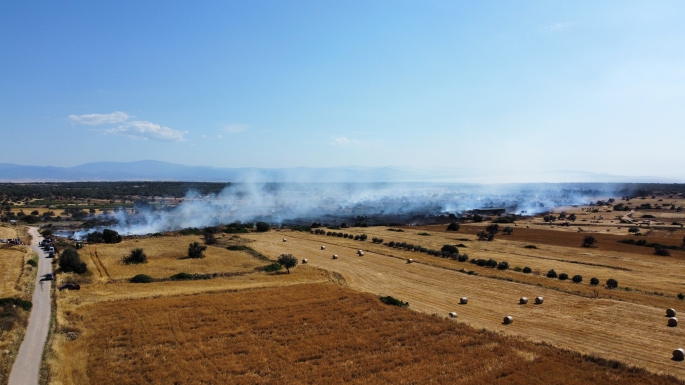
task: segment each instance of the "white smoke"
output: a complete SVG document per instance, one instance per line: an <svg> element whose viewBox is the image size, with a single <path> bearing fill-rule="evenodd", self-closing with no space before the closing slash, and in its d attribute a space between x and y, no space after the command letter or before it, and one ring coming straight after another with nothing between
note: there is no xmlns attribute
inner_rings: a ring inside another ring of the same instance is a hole
<svg viewBox="0 0 685 385"><path fill-rule="evenodd" d="M194 192L189 192L181 204L169 210L140 209L134 214L119 210L109 217L116 223L109 227L125 235L138 235L177 230L192 227L200 228L236 222L248 222L265 221L275 225L298 221L303 224L313 220L323 223L339 224L343 219L366 218L404 218L458 214L471 209L490 207L505 207L511 213L525 213L529 215L548 211L555 207L587 203L596 198L613 194L618 185L575 185L571 184L531 185L482 185L377 183L373 184L292 183L284 184L252 183L232 184L217 195L201 196ZM82 237L88 232L84 231L74 235Z"/></svg>

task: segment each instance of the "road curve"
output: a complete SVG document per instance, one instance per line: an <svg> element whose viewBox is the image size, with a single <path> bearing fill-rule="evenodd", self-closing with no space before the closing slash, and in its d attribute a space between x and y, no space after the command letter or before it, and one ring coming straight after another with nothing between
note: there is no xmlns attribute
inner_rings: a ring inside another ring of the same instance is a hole
<svg viewBox="0 0 685 385"><path fill-rule="evenodd" d="M43 351L47 337L50 324L51 306L50 294L52 281L42 281L45 274L52 273L52 262L38 245L42 238L35 227L31 227L28 233L32 236L31 249L39 255L38 272L32 302L33 304L26 333L11 371L8 385L37 385L39 381L39 373L42 360Z"/></svg>

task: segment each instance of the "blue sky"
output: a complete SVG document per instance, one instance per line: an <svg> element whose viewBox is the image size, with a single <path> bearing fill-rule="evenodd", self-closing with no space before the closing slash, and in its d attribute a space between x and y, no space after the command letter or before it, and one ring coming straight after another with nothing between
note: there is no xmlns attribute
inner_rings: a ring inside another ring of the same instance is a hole
<svg viewBox="0 0 685 385"><path fill-rule="evenodd" d="M141 2L51 2L7 1L0 3L0 133L5 139L0 162L39 165L71 166L94 161L127 161L152 159L184 164L226 167L285 167L384 166L457 167L535 171L574 170L630 175L648 175L685 180L685 2L574 1L504 2L351 1Z"/></svg>

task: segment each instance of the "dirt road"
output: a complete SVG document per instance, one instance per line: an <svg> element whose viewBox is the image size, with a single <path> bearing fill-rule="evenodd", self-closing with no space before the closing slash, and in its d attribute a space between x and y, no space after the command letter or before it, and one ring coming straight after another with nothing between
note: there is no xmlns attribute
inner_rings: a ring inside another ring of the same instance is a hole
<svg viewBox="0 0 685 385"><path fill-rule="evenodd" d="M31 227L29 233L32 237L31 248L39 257L37 278L32 302L33 304L25 337L20 347L17 357L10 374L9 385L37 385L39 381L39 372L41 364L43 351L49 329L51 308L50 303L51 281L44 280L45 274L52 273L51 259L46 258L47 254L38 246L42 238L35 227Z"/></svg>

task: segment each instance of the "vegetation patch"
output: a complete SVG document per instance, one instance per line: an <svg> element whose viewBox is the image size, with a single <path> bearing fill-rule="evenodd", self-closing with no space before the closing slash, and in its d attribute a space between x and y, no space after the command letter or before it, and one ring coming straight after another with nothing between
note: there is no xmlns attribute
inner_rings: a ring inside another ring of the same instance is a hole
<svg viewBox="0 0 685 385"><path fill-rule="evenodd" d="M150 283L154 281L154 279L148 275L143 274L139 274L131 278L130 282L133 283ZM185 273L180 273L183 274Z"/></svg>
<svg viewBox="0 0 685 385"><path fill-rule="evenodd" d="M379 297L380 301L384 303L384 304L405 308L409 307L409 303L395 298L391 296L383 296Z"/></svg>

